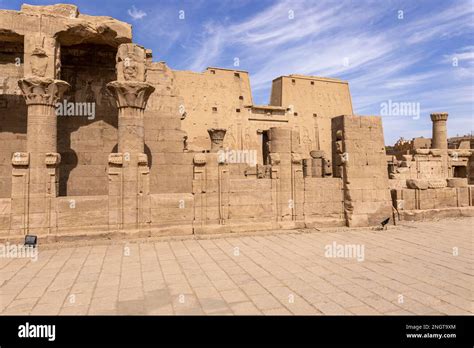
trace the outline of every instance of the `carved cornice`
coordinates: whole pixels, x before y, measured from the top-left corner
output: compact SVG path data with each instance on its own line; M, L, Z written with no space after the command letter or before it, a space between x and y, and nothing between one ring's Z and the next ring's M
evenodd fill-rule
M147 154L141 153L139 154L138 155L138 164L143 166L147 166L148 164L148 158Z
M49 166L57 166L60 164L61 160L61 155L58 153L46 153L45 160L45 164Z
M123 163L123 154L121 153L110 153L108 157L108 163L114 165L122 165Z
M206 164L206 155L202 153L198 153L194 155L193 160L194 164L197 165L202 165Z
M144 82L130 81L126 81L122 82L118 81L114 81L107 84L107 89L112 93L116 100L118 108L123 108L127 107L136 108L144 110L146 106L149 96L154 92L155 88L149 84Z
M64 93L70 86L67 82L61 80L57 80L49 78L35 77L26 77L18 81L18 84L23 94L27 105L46 105L55 106L57 102L61 99Z
M11 161L13 166L28 166L29 164L29 153L27 152L15 152L12 157L12 159Z

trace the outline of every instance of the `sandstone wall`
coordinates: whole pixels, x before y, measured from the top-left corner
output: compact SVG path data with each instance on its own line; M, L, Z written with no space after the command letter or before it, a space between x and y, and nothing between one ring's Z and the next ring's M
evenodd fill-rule
M189 137L181 128L182 124L180 109L184 99L179 95L174 74L164 63L149 63L147 69L147 81L155 87L155 92L150 96L145 113L144 123L145 133L145 151L148 155L150 168L150 187L151 193L192 193L192 178L193 174L192 163L193 155L185 152L185 140L188 141Z
M323 150L331 157L332 146L331 143L331 118L342 115L349 115L353 114L351 97L348 83L341 80L308 76L294 75L283 76L273 81L271 100L271 104L290 108L289 116L294 119L293 123L299 130L302 142L311 140L311 150Z
M304 197L304 212L305 222L310 224L313 220L317 226L322 226L326 223L329 225L345 225L344 214L343 187L341 178L314 178L308 177L305 178Z
M359 226L380 224L383 220L392 216L392 207L389 186L382 125L381 118L372 116L340 116L332 119L333 148L335 173L339 173L343 177L344 189L345 213L348 226Z
M107 194L107 178L106 171L108 154L114 152L117 142L117 118L118 112L114 100L106 88L107 83L116 79L115 66L116 48L101 45L84 44L72 46L64 46L61 50L61 78L72 86L66 91L64 98L67 102L84 103L94 103L95 111L94 118L77 115L71 116L58 116L58 152L62 155L61 167L59 171L60 178L59 195L64 196L83 196Z
M173 71L178 95L183 98L183 104L187 115L182 124L182 129L188 133L191 151L209 149L209 140L206 133L208 128L216 127L228 129L223 146L235 149L253 149L260 151L262 146L261 131L267 131L273 127L289 126L297 131L301 140L303 154L308 157L311 150L324 150L331 157L331 118L343 114L352 114L352 106L348 83L341 80L293 75L281 77L273 81L270 106L253 105L248 73L242 71L212 68L208 68L203 74L185 71ZM259 163L263 162L259 152Z
M12 154L17 151L25 151L26 147L26 116L27 114L25 101L20 92L17 81L24 75L24 64L16 64L18 61L23 62L23 37L19 36L0 37L0 40L9 40L2 42L0 53L0 198L8 198L11 194L11 162Z
M473 187L464 187L454 188L447 187L443 188L421 190L415 189L404 189L392 190L392 197L395 207L398 207L398 211L409 210L416 210L437 209L459 207L467 207L472 205L472 195L474 192Z
M182 102L186 115L182 123L182 129L187 132L190 150L200 151L211 148L207 132L207 128L227 128L224 145L236 149L246 148L245 138L250 133L246 128L247 110L243 105L252 105L252 99L249 80L247 72L213 68L208 68L205 72L199 73L184 71L173 71L175 85L177 89L177 94L183 98Z

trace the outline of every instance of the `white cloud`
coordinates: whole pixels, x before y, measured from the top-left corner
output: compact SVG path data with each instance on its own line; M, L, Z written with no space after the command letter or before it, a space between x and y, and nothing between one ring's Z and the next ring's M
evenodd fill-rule
M132 17L132 19L136 20L141 19L147 15L146 12L142 11L143 10L138 10L133 4L131 9L128 9L127 13Z
M460 47L449 52L441 49L457 38L467 36L474 31L472 20L474 10L469 1L461 1L432 9L425 5L415 5L405 8L403 21L397 20L397 10L388 6L383 2L339 2L303 0L299 1L284 0L273 4L262 11L234 22L213 20L205 22L197 41L186 46L189 53L187 69L201 71L207 66L232 67L233 57L240 57L241 69L250 71L251 84L256 103L266 103L261 97L268 97L272 80L279 76L294 73L319 76L338 77L349 81L355 114L378 114L380 102L390 99L401 101L419 102L424 113L422 117L429 119L429 112L443 109L454 113L450 119L468 120L472 115L472 103L474 67L472 46ZM386 140L389 144L400 135L414 134L417 130L424 134L432 127L429 121L402 120L387 120L389 126L399 122L398 128L386 128ZM454 69L451 63L452 57L457 57L460 64ZM460 122L449 122L451 127L459 127ZM288 17L290 9L294 14L293 20ZM343 64L344 57L348 59L349 66Z

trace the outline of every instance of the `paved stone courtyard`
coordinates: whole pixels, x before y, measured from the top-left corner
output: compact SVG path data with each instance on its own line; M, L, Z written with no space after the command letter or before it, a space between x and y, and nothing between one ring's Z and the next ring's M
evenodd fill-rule
M321 231L290 231L271 234L253 234L196 239L125 242L86 246L40 247L37 261L27 258L0 258L0 310L2 315L23 314L73 315L78 314L282 314L473 314L473 217L429 222L407 223L382 231L367 229L337 229ZM326 245L363 245L363 258L349 257L327 257Z

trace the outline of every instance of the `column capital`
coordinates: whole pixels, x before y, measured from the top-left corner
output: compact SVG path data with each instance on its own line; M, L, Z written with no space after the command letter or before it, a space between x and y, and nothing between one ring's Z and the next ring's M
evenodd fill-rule
M149 96L154 92L155 88L150 84L145 82L133 81L114 81L107 84L107 88L113 95L116 100L118 108L130 107L131 108L136 108L144 110L146 106Z
M211 140L211 152L216 152L223 147L223 143L226 132L226 129L222 128L211 128L207 130Z
M446 112L439 112L435 113L431 113L430 115L431 119L433 122L440 121L447 121L448 117L448 113Z
M47 78L34 76L20 79L18 83L24 97L27 105L44 105L55 106L58 101L62 98L63 94L70 86L67 82L50 78Z

